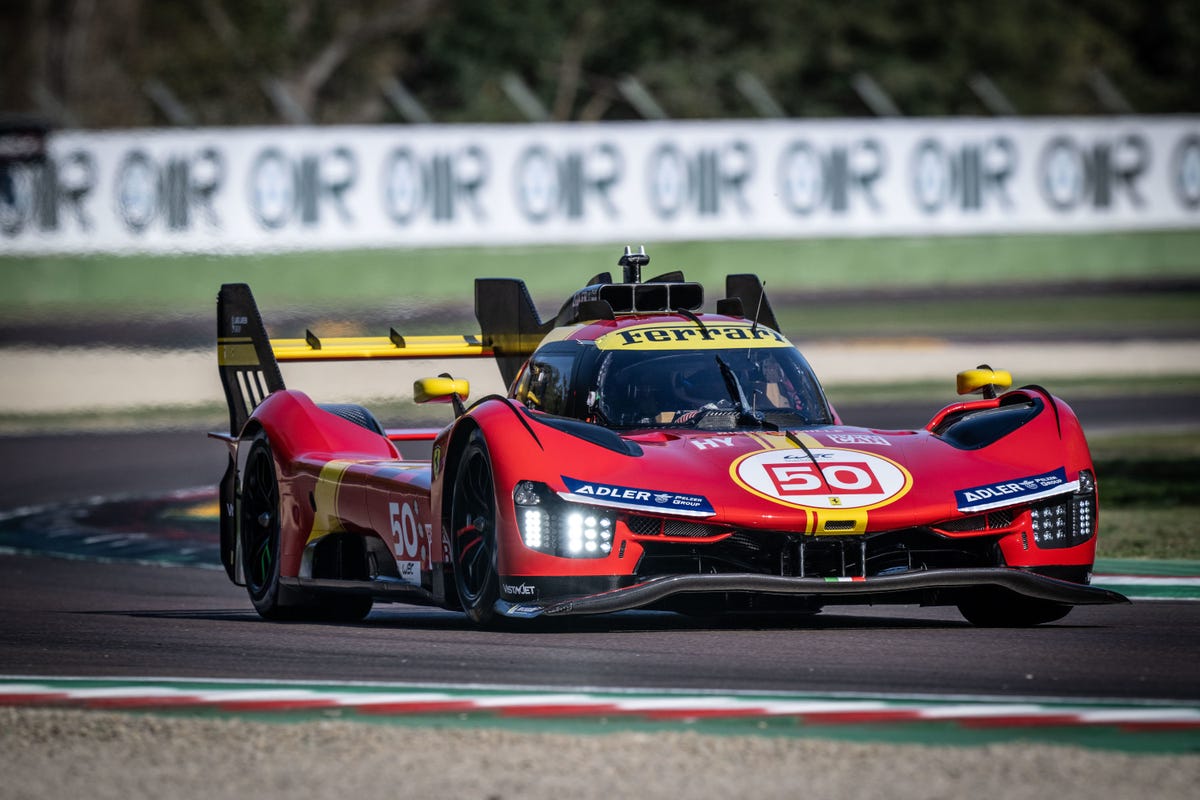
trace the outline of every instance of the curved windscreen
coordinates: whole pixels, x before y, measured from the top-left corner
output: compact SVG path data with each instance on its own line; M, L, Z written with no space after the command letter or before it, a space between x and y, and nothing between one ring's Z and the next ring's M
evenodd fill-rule
M618 428L673 426L713 429L738 426L743 411L760 412L767 421L783 426L830 424L833 417L810 367L794 347L751 347L728 348L601 350L597 363L593 393L586 404L599 423Z

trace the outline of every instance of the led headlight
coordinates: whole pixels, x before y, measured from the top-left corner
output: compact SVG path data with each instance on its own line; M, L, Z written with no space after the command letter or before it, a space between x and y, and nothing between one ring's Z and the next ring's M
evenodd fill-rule
M1093 475L1087 471L1081 471L1078 480L1079 486L1075 492L1058 496L1032 506L1030 510L1032 530L1035 542L1040 549L1056 549L1076 546L1090 539L1096 533L1096 483Z
M612 551L616 516L614 511L562 501L546 484L522 480L514 488L513 498L522 541L530 549L561 557L588 558L604 557Z

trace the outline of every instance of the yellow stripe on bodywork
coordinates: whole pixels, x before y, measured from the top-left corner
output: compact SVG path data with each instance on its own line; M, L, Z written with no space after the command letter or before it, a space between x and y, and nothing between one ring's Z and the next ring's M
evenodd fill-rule
M259 366L259 360L252 340L248 338L218 338L217 345L219 366L244 367Z
M868 511L855 509L820 511L813 509L806 509L805 533L816 535L848 535L865 533L868 519ZM762 432L749 434L756 441L763 445L764 449L782 450L787 449L800 449L797 441L810 449L829 449L811 434L793 432L789 435L781 432ZM854 522L853 528L847 528L836 523ZM826 526L832 522L836 530L827 530Z
M337 514L337 497L345 472L356 462L335 460L325 464L320 471L313 494L315 507L312 528L306 544L331 533L343 532L344 529Z
M810 530L805 531L820 536L848 535L865 533L868 519L868 511L856 509L839 510L835 509L828 511L810 511ZM844 523L854 522L854 528L845 527ZM828 529L832 522L834 530Z
M798 449L797 441L801 442L810 449L826 447L809 434L792 432L790 438L786 433L770 431L756 432L747 435L765 449L774 450Z

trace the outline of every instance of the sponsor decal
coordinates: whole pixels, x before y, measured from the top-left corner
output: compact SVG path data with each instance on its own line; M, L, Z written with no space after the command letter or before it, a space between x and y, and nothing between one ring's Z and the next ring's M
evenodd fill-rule
M890 447L891 443L886 437L877 434L863 433L824 433L820 434L831 444L840 445L864 445L864 444Z
M869 453L854 450L810 448L810 455L798 449L761 451L744 456L731 464L731 476L742 487L765 499L792 507L806 509L869 509L894 502L908 492L912 485L912 478L908 471L892 460Z
M383 189L383 209L390 220L400 228L431 222L440 225L451 225L462 219L481 221L487 216L481 196L487 188L491 170L490 158L484 148L475 143L448 151L436 146L434 152L417 152L408 147L393 148L384 159L381 178Z
M716 217L727 216L733 210L742 218L753 216L747 192L755 173L755 148L752 143L739 139L734 139L712 146L688 152L673 142L663 143L651 152L646 171L649 204L656 216L662 220L670 220L680 216Z
M663 323L633 326L606 334L596 339L596 346L601 350L713 349L791 347L791 343L779 333L761 325L756 327L749 323L731 323L701 327L692 322Z
M415 502L390 502L388 506L390 523L391 540L401 578L407 582L419 585L421 581L421 569L431 569L430 543L432 530L432 525L422 525L419 521L419 510Z
M405 582L419 586L421 583L421 573L419 561L397 561L397 564L400 578Z
M792 214L807 217L818 212L844 217L859 209L867 209L876 214L884 210L876 187L885 176L887 165L887 142L868 137L835 142L826 146L802 138L793 141L784 149L777 166L780 197L784 207Z
M1086 142L1067 135L1056 136L1047 143L1040 154L1037 169L1037 178L1044 200L1050 208L1059 213L1072 212L1079 208L1110 209L1124 202L1131 208L1140 209L1147 204L1141 184L1149 171L1151 160L1151 146L1148 138L1140 134L1131 133L1113 138Z
M624 162L619 148L613 142L602 142L590 147L557 152L541 144L532 145L522 152L516 163L516 192L518 208L530 223L541 223L554 218L585 219L594 208L611 219L619 216L618 205L613 195L624 174Z
M336 145L326 149L293 157L279 147L271 146L259 151L250 168L248 199L251 213L263 231L274 231L287 227L314 228L333 212L341 224L353 223L354 217L350 204L351 192L358 182L358 159L353 149L345 145Z
M698 516L711 516L716 512L705 496L629 487L581 480L565 476L561 476L568 493L559 493L564 499L593 504L598 504L637 510Z
M1011 137L998 135L980 140L951 144L934 137L926 138L919 143L911 158L910 183L913 198L918 208L927 215L937 215L946 210L956 209L966 213L978 213L993 207L1007 211L1013 210L1014 205L1009 188L1016 173L1018 147Z
M734 436L727 436L725 437L714 437L698 438L690 440L691 445L700 450L712 449L733 446Z
M523 583L519 585L503 584L501 588L503 594L507 596L532 597L536 597L536 587L527 583Z
M1006 506L1038 499L1076 489L1078 485L1077 481L1068 482L1065 469L1061 467L1048 472L1007 481L997 482L955 491L955 498L959 511L977 511Z

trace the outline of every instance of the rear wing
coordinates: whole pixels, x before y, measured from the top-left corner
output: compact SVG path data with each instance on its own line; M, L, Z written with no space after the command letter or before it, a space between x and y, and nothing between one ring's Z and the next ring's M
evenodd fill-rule
M607 272L596 276L565 303L557 316L543 322L522 279L484 278L475 280L475 312L480 334L405 336L391 328L387 336L365 337L322 337L308 329L304 338L269 338L250 288L245 284L224 284L218 295L217 345L219 371L229 411L230 435L236 438L257 406L271 393L286 388L278 364L284 362L465 358L495 358L505 386L511 386L524 363L555 325L568 325L587 320L612 319L614 314L679 309L699 311L704 301L701 285L684 282L681 272L673 272L642 282L639 269L650 260L644 253L631 255L628 251L620 263L628 269L625 283L613 284ZM718 302L718 313L744 317L778 331L778 323L759 279L753 274L727 275L726 298Z
M237 436L256 407L271 393L286 388L279 366L280 362L298 362L495 357L506 385L511 383L525 359L531 354L554 323L542 323L523 282L516 279L480 279L476 281L476 314L483 332L478 334L409 336L390 328L388 336L366 337L323 337L309 330L303 338L270 338L248 284L223 284L217 298L217 348L219 372L229 412L230 436Z

